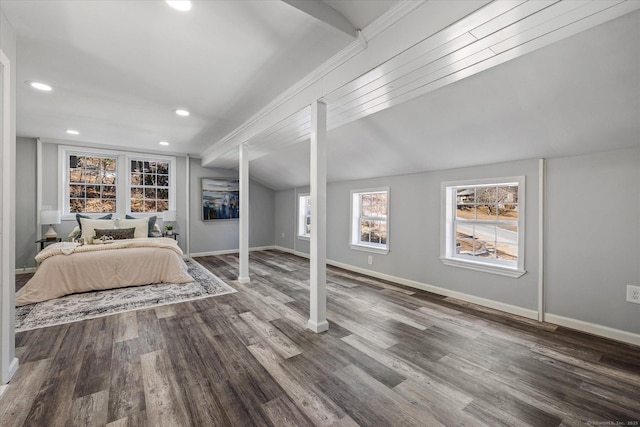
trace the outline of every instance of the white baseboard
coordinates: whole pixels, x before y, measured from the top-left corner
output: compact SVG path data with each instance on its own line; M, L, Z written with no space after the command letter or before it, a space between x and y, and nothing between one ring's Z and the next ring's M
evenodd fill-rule
M15 270L15 274L17 275L31 273L35 273L37 269L37 267L28 267L26 268L16 268Z
M545 320L546 322L573 329L607 338L640 346L640 334L629 332L579 320L548 313L545 313Z
M237 253L239 252L239 249L230 249L224 250L215 251L190 253L189 256L192 257L210 256L217 255L221 255ZM275 249L277 247L270 245L272 246L251 247L248 251L258 251Z
M537 310L532 310L500 302L479 297L435 286L370 270L328 259L327 264L347 270L399 284L445 296L454 298L501 311L531 319L537 320L538 314ZM308 254L298 252L288 248L276 246L275 249L303 257L308 258Z
M327 264L355 272L367 275L403 285L454 298L535 320L539 319L536 311L475 296L435 286L422 283L377 272L327 259ZM545 322L550 323L607 338L640 346L640 334L630 332L549 313L545 313ZM275 249L303 257L309 258L308 254L295 251L286 247L275 246Z

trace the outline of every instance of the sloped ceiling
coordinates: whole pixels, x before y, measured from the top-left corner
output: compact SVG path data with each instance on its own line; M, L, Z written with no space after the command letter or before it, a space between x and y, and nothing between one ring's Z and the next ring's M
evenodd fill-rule
M565 156L640 146L640 48L640 12L634 12L551 45L449 85L410 101L332 130L328 134L328 177L330 181L348 180L463 167L521 159ZM277 189L308 185L309 145L306 141L251 162L251 176Z

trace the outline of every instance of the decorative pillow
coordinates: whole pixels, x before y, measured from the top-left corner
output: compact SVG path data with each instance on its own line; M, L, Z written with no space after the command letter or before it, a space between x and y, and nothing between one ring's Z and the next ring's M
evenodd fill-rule
M102 217L97 218L93 218L89 216L80 214L76 214L76 219L79 225L80 231L82 231L82 226L81 219L85 219L102 220L111 220L112 218L112 214L108 214Z
M157 216L150 216L152 217L148 217L148 237L154 237L153 234L154 228L155 224L156 226ZM125 218L128 219L139 219L132 216L126 214Z
M104 229L115 228L116 220L90 219L80 218L82 232L81 237L83 239L88 240L92 239L95 234L95 228Z
M133 239L135 232L135 228L120 228L116 229L95 229L95 235L97 239L103 236L112 237L114 240Z
M73 239L77 237L81 234L81 230L79 226L77 226L69 233L68 238L69 238Z
M118 228L129 228L133 227L135 230L134 238L143 238L148 237L149 232L148 223L150 218L142 218L138 219L118 219Z

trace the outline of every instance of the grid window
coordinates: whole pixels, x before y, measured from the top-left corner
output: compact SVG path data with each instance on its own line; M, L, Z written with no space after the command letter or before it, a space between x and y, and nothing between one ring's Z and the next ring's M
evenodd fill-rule
M167 161L152 161L137 159L131 159L129 172L130 180L130 212L134 213L139 212L162 212L169 209L170 177L170 163Z
M524 177L516 180L497 180L478 183L464 183L444 186L446 201L444 255L443 259L480 264L521 271L523 267L522 257L523 239L522 214Z
M384 252L388 251L388 199L389 191L386 189L379 190L356 192L352 192L352 232L351 245L356 249L363 248L380 250Z
M68 213L116 213L117 187L117 157L109 156L86 156L72 154L68 156L67 180L68 184Z
M311 230L311 201L309 195L300 195L298 199L298 236L304 238L309 238Z

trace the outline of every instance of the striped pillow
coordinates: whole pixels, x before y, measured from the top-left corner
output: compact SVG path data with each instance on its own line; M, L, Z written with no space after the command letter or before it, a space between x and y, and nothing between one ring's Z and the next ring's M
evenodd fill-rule
M115 240L134 239L135 227L133 228L107 229L95 229L95 235L97 239L104 236L111 237Z

